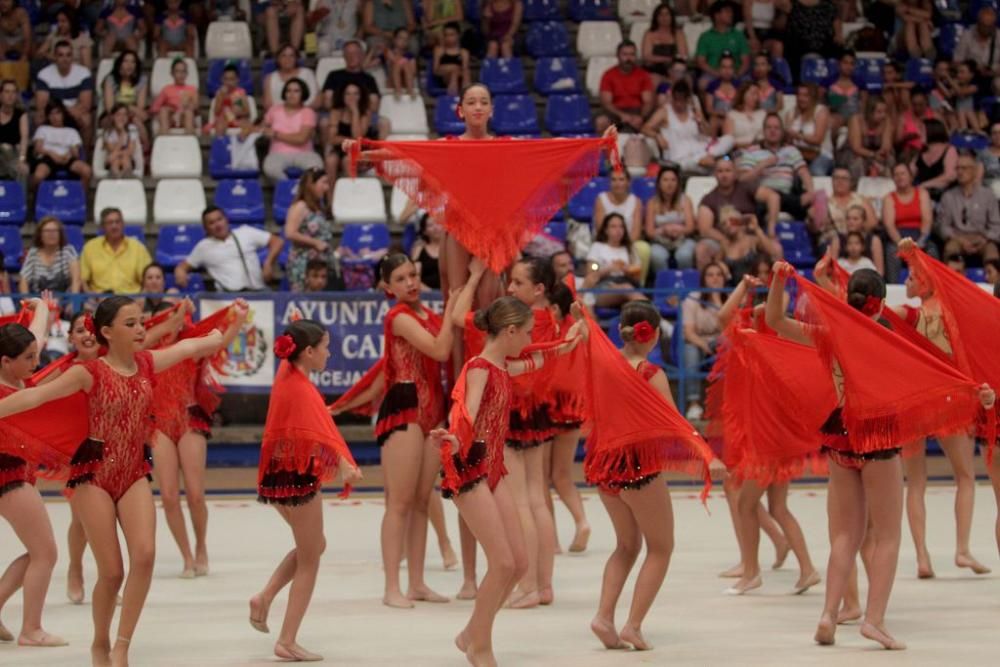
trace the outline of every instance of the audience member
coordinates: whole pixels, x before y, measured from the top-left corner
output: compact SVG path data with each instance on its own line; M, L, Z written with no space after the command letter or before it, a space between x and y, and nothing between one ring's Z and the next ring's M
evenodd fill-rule
M886 101L888 114L892 122L896 123L903 111L910 107L910 95L914 87L913 82L904 80L902 67L899 63L890 60L885 62L882 67L882 88L881 92L882 98Z
M860 269L865 269L878 270L872 259L865 252L865 240L864 235L860 232L849 232L846 236L843 246L843 250L837 260L839 264L849 275Z
M650 26L645 32L641 41L642 66L652 76L657 83L669 79L669 69L675 60L687 61L688 55L688 47L682 27L677 24L674 12L668 4L662 2L654 9Z
M307 262L305 270L305 277L302 292L321 292L328 291L330 282L328 265L326 261L322 259L312 259Z
M286 43L278 51L275 58L276 69L265 77L262 85L264 111L268 110L275 104L281 102L281 93L286 83L293 79L300 79L309 91L304 104L309 107L318 108L321 101L320 91L313 69L298 65L298 51Z
M443 227L425 213L420 217L417 231L418 235L410 250L410 257L418 266L421 278L421 289L425 291L430 290L437 290L441 288L439 261L445 235Z
M764 120L768 112L759 108L760 98L760 90L755 83L748 81L740 85L733 100L732 109L727 113L722 129L723 135L732 137L734 149L739 150L748 148L760 142L763 138L763 128Z
M997 198L990 189L978 184L976 177L976 160L971 154L965 153L958 157L957 174L957 184L942 195L937 211L938 233L944 241L943 255L960 255L969 264L980 267L984 261L1000 258L1000 209Z
M821 207L814 207L807 219L809 227L815 238L818 252L822 254L826 248L835 242L838 237L842 238L848 232L848 211L854 207L861 207L864 212L865 232L872 232L878 225L878 219L871 204L866 198L855 191L855 184L848 169L844 167L835 167L832 176L832 193L828 196L825 210Z
M179 300L175 297L160 296L166 294L179 294L179 290L175 288L166 289L166 278L164 266L154 262L147 265L143 271L140 290L145 296L141 298L143 313L154 314L169 307Z
M754 56L751 74L751 81L757 87L760 101L759 108L767 112L780 111L783 103L783 94L781 90L790 83L779 79L773 74L771 62L767 54L760 53Z
M1000 260L989 259L984 261L984 270L986 282L989 284L994 285L1000 284Z
M748 42L751 52L756 53L764 52L771 57L778 58L783 57L784 45L784 33L778 23L783 23L783 19L778 11L775 0L741 0L742 10Z
M632 132L640 131L646 119L650 114L654 106L653 84L649 74L637 65L637 49L633 42L626 40L618 44L617 51L618 64L603 73L600 83L600 102L603 113L598 116L596 123L598 133L603 132L612 123L618 125L620 130Z
M630 189L631 178L627 170L622 170L611 173L608 191L600 193L596 199L592 219L595 234L599 235L606 216L611 213L617 213L625 220L628 234L631 244L641 264L640 285L644 284L650 262L650 249L648 243L642 240L643 219L642 214L642 202Z
M31 22L26 10L18 5L17 0L0 0L0 62L4 65L5 75L14 79L20 88L27 87L30 71L30 62L33 52L33 32Z
M116 104L125 105L129 111L129 119L138 129L144 146L150 145L149 136L145 126L148 116L146 109L149 88L147 78L142 72L142 65L137 53L126 49L116 57L111 71L100 84L103 90L101 113L107 115Z
M89 69L73 62L73 49L70 43L64 40L58 43L55 48L55 62L43 68L36 76L34 105L36 110L35 124L40 125L45 122L45 110L50 99L55 99L61 101L85 141L90 145L93 135L93 80Z
M618 213L609 213L602 220L597 232L595 240L588 252L586 259L589 264L585 285L589 288L612 290L628 290L642 286L641 277L642 267L634 248L624 218ZM646 300L644 295L636 290L622 293L606 293L596 295L596 306L610 308L618 307L629 301Z
M897 163L891 173L897 190L883 197L882 210L883 224L887 238L886 255L886 277L889 282L897 282L900 276L901 262L897 255L899 242L904 238L915 239L918 246L937 257L936 249L930 241L933 221L933 204L926 189L914 185L912 168L907 163Z
M379 88L374 78L363 69L364 57L364 51L360 42L350 41L343 47L344 68L330 72L323 84L323 108L328 110L332 108L334 93L344 88L349 82L357 85L371 97L370 109L377 112L379 103ZM381 0L372 0L372 1L380 4ZM388 38L391 42L391 32Z
M225 136L231 130L238 129L243 136L249 133L252 125L256 119L251 116L252 112L251 103L246 91L240 86L239 71L235 64L227 64L223 71L220 87L216 93L212 103L213 116L211 125L214 136L219 137Z
M81 253L80 268L85 291L95 293L135 294L140 290L143 270L152 261L148 251L143 243L125 235L125 221L119 208L109 207L102 210L99 217L101 234L86 243Z
M769 113L764 121L764 140L757 147L742 151L738 163L740 180L754 187L756 200L767 206L768 216L767 234L774 235L779 212L789 213L793 219L804 220L808 208L815 203L820 210L825 209L825 191L814 192L812 178L808 166L799 150L786 142L784 130L780 117L775 113Z
M307 19L307 24L315 27L317 46L317 56L321 58L333 55L340 52L347 41L361 38L361 0L315 0L311 5L312 9Z
M853 80L856 64L856 57L853 51L846 51L840 56L838 64L838 76L829 86L826 91L826 100L831 116L831 135L836 137L841 129L849 120L861 110L861 91Z
M837 155L838 164L846 165L855 181L865 176L884 177L890 174L894 163L893 126L889 118L886 103L880 96L870 95L865 101L863 113L855 114L849 118L847 146Z
M911 94L911 100L910 107L903 111L897 123L895 141L901 161L910 161L927 146L927 133L926 122L933 120L939 120L936 113L929 107L927 94L921 89L916 89Z
M847 239L849 234L858 234L861 240L861 251L863 255L871 260L874 268L880 275L885 275L886 270L884 245L880 236L870 230L870 226L867 220L868 213L865 206L855 205L848 209L846 217L846 233L834 237L830 252L835 257L843 257L847 250Z
M718 69L718 78L712 81L705 87L703 104L709 119L709 136L716 137L721 131L726 116L732 109L737 90L734 80L735 74L733 57L725 53L720 59Z
M1000 122L993 122L990 127L990 142L988 146L977 154L978 168L978 178L985 186L989 187L996 181L1000 180Z
M716 347L723 328L717 315L727 296L719 291L727 286L728 271L725 265L714 261L702 269L700 279L700 287L707 291L690 293L682 302L681 309L682 333L684 341L683 352L683 363L686 375L685 388L685 396L687 405L686 418L690 420L698 420L702 418L704 411L702 407L702 379L708 371L707 363L716 353Z
M63 225L56 217L46 216L38 221L32 242L20 270L18 291L22 294L39 293L44 290L66 293L78 293L81 289L81 279L80 266L75 248L68 243Z
M195 26L181 6L183 0L165 0L165 11L156 18L156 24L154 30L154 39L156 43L157 52L160 57L165 57L172 53L182 52L186 57L197 57L196 49L197 31Z
M393 34L393 41L385 47L382 57L387 77L391 84L393 94L398 101L404 91L412 98L416 100L417 76L417 70L416 55L409 50L410 34L405 28L399 28Z
M289 34L288 43L297 51L301 50L305 33L305 3L301 0L256 0L260 18L264 24L268 51L273 55L277 53L281 42L281 26L282 20L287 20L289 27Z
M210 206L202 213L202 223L207 236L197 243L189 256L175 268L175 281L181 289L188 287L190 270L204 269L216 290L225 292L260 291L273 279L276 261L285 243L279 236L248 225L231 229L224 212L216 206ZM257 250L266 247L269 251L262 266Z
M128 0L112 0L112 2L102 10L97 25L96 34L100 38L103 56L108 57L122 49L138 52L146 31L140 10Z
M1000 49L995 45L1000 38L1000 31L997 27L997 11L992 5L983 2L980 6L974 28L965 30L960 37L953 55L953 61L957 63L972 60L975 64L976 68L975 76L980 96L990 96L1000 92Z
M456 22L449 22L443 28L440 39L434 48L432 66L434 75L446 89L449 95L457 96L461 90L471 82L471 75L469 66L471 57L469 51L461 46L461 39L460 25Z
M934 27L932 19L932 5L931 0L900 0L896 5L897 24L902 23L897 30L897 35L901 35L901 43L898 48L904 48L908 56L914 58L925 58L932 57L934 53L934 46L932 40L932 34Z
M522 0L486 0L483 5L482 16L482 30L487 43L486 58L514 58L514 42L522 21L524 6Z
M23 109L17 85L12 79L0 81L0 180L17 180L25 187L29 168L27 160L30 136L27 112Z
M296 78L286 82L281 95L282 103L272 106L265 115L261 131L264 136L270 140L270 148L262 166L262 170L266 176L274 182L285 178L285 170L291 167L302 169L323 168L323 161L313 148L313 135L316 128L316 114L314 110L303 105L303 101L308 97L308 92L304 83Z
M284 228L285 239L290 243L290 250L285 268L291 291L299 292L304 290L307 264L312 260L324 260L332 272L336 273L337 265L334 244L333 226L329 216L329 206L328 197L331 192L330 181L321 169L309 169L304 172L299 181L296 198L288 212Z
M829 56L836 57L844 43L842 28L842 19L839 15L836 5L830 0L775 0L776 7L786 15L784 33L784 56L788 63L794 78L799 76L802 60L805 55L811 53L820 53Z
M414 18L413 7L410 0L364 0L362 11L362 29L369 47L378 51L386 44L391 43L394 32L400 28L404 28L412 35L416 34L417 24ZM412 44L410 49L415 50ZM344 48L346 52L346 43Z
M423 15L422 19L424 43L425 47L433 49L439 45L444 39L444 28L451 23L457 23L460 27L464 20L464 10L462 0L426 0L423 4Z
M83 140L68 115L62 102L57 99L50 99L45 108L46 121L36 129L33 138L34 165L31 185L34 190L43 181L60 172L68 172L78 177L82 183L84 191L88 190L92 169L82 158Z
M954 184L957 176L958 153L956 148L950 144L950 138L944 125L941 121L933 119L926 121L926 145L919 155L913 162L914 183L927 190L933 200L939 200L943 192Z
M75 62L89 69L93 68L93 41L88 30L81 23L78 15L70 6L62 5L56 13L55 20L48 34L38 50L37 56L51 62L55 62L55 45L61 41L69 41L73 49L73 58Z
M693 268L696 243L694 239L696 228L693 206L690 200L681 188L680 173L676 166L668 165L660 168L657 178L655 194L646 204L645 219L645 235L649 239L651 268L656 272L670 268L672 263L678 269Z
M808 164L810 174L814 176L826 176L830 173L834 163L833 143L830 130L830 113L826 106L819 103L819 90L817 84L800 84L796 91L796 106L785 116L786 138L801 154Z
M136 175L141 177L141 173L134 173L142 158L142 145L138 130L135 125L130 122L128 109L123 105L119 104L114 107L110 115L111 119L111 126L104 131L101 139L105 153L105 167L113 178L121 178Z
M704 172L711 169L718 159L726 155L733 148L733 140L731 136L726 135L717 140L712 140L705 135L708 130L707 124L696 107L694 98L690 87L686 81L679 81L672 87L668 101L650 117L642 127L643 134L654 139L661 151L660 155L661 161L677 163L684 171L699 171Z
M186 134L196 134L195 119L199 101L198 90L193 86L187 83L188 69L186 61L182 57L177 57L172 61L171 70L173 82L163 87L150 106L150 113L156 115L159 135L168 134L175 129L181 129Z
M700 72L699 86L702 90L713 80L719 78L719 66L723 55L730 55L735 61L736 77L742 77L748 72L750 65L750 49L744 34L734 28L734 13L733 6L725 0L717 0L708 10L713 27L700 35L695 52L695 63Z
M737 180L735 165L729 160L720 160L715 166L716 187L701 200L697 216L698 231L701 238L696 247L696 267L701 270L711 263L729 255L725 251L733 247L735 253L743 248L734 246L733 240L737 238L737 230L752 228L754 241L761 235L766 237L758 243L759 249L770 256L780 258L782 254L780 243L775 239L769 239L761 231L757 219L754 192L750 186Z

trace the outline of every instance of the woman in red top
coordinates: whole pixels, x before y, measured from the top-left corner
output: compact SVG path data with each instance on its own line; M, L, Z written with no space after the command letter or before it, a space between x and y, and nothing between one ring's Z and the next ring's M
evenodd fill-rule
M90 650L95 664L127 664L129 645L151 583L155 546L155 508L148 476L151 469L148 443L153 431L153 387L155 374L187 359L211 354L221 342L221 334L215 332L202 338L183 341L165 350L140 351L145 336L140 307L131 298L116 296L102 301L94 316L95 335L99 344L109 347L108 355L70 368L52 382L11 395L0 401L0 419L82 391L88 396L88 437L73 456L67 492L88 534L97 564L98 576L93 595L94 639ZM116 642L113 647L109 636L118 592L125 578L118 537L119 524L124 534L129 555L129 566Z
M885 252L886 258L886 279L897 283L901 265L897 255L898 246L903 238L915 239L922 248L930 237L933 223L933 207L928 190L913 185L913 174L911 166L906 163L897 163L892 170L892 176L896 186L896 191L883 196L882 215L888 241Z

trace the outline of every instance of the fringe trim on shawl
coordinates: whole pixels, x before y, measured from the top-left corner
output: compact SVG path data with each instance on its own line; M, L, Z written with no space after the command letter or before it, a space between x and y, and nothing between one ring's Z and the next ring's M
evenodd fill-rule
M670 436L658 437L648 434L630 434L614 438L620 441L629 440L628 444L598 453L589 452L584 464L584 471L588 483L599 486L620 486L648 476L667 471L680 472L703 480L703 488L700 497L704 504L712 486L709 464L713 457L707 443L697 444L697 440Z
M11 424L0 420L0 455L6 455L24 460L29 467L36 470L39 476L49 479L68 479L70 460L65 453L55 448L52 444L26 432Z
M338 444L334 443L311 431L290 427L272 435L261 444L258 486L262 483L267 475L282 472L296 473L302 475L311 474L316 476L320 484L331 481L335 477L342 459ZM348 483L339 497L347 498L352 488ZM353 459L348 462L354 464Z

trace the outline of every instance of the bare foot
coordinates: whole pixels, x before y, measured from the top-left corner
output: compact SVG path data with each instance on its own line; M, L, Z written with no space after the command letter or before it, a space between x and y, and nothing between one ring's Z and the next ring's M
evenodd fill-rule
M274 648L274 654L278 657L284 660L310 662L323 661L323 656L311 652L307 650L295 643L290 644L278 642Z
M563 554L563 550L561 546L558 541L555 544L554 550L554 554L557 555L561 555Z
M849 607L845 606L839 612L837 618L837 625L846 624L858 620L862 617L862 611L860 607L854 606Z
M458 564L458 558L449 541L439 545L442 557L444 570L449 571L455 569Z
M955 565L961 568L968 568L978 575L987 574L991 573L991 569L980 563L971 554L965 553L967 554L957 554L955 558Z
M505 606L510 609L525 609L537 607L542 602L539 593L536 589L535 591L519 594L515 593Z
M919 579L930 579L936 577L931 563L930 554L925 550L922 552L918 551L917 556L917 575Z
M459 651L464 654L467 652L469 645L469 641L467 632L464 628L455 638L454 642Z
M423 586L418 588L409 590L407 596L410 600L434 603L446 603L450 601L447 597L441 595L435 592L426 586Z
M260 593L251 598L249 602L250 610L249 620L252 627L256 630L263 633L269 633L269 629L267 623L267 619L270 603L266 601Z
M821 582L821 578L817 571L813 570L809 575L800 575L800 576L793 589L793 594L799 595L805 592L810 588L820 583Z
M497 662L493 654L491 649L476 649L470 646L466 653L466 659L474 667L497 667Z
M111 667L110 647L102 646L91 646L92 666L94 667Z
M475 581L465 581L456 596L456 599L463 600L475 600L477 593L477 586Z
M546 587L539 590L540 603L542 606L546 606L551 605L554 601L554 592L552 587Z
M788 541L784 540L783 542L775 545L776 551L775 561L772 565L772 569L776 570L781 568L786 560L790 552L790 547Z
M0 642L10 642L14 640L14 636L0 621Z
M717 575L721 578L741 578L743 575L744 567L742 563L740 563L722 572Z
M826 646L833 645L835 641L836 624L830 616L824 615L820 620L815 633L814 639L818 644Z
M78 571L70 569L67 575L67 597L72 604L78 605L83 603L85 597L84 584L82 569Z
M627 624L622 627L620 635L622 641L632 645L635 650L640 651L650 650L653 648L643 637L640 629L634 627Z
M404 609L409 609L414 607L416 605L409 598L399 593L386 593L383 598L383 604L390 607Z
M905 644L893 638L883 627L877 626L866 621L861 626L860 631L861 635L879 643L887 650L903 650L907 647Z
M196 550L196 555L193 566L194 572L196 577L207 576L209 572L209 567L207 549L203 547Z
M732 595L739 596L762 586L762 580L760 574L758 574L748 579L743 577L731 587L725 590L726 595Z
M110 656L110 663L111 667L128 667L128 655L129 641L127 640L119 639L115 644Z
M591 622L590 627L592 631L602 643L606 649L614 650L625 649L629 648L620 638L614 626L613 622L596 616Z
M586 550L589 540L591 532L591 527L585 520L576 526L576 531L572 542L569 548L569 553L581 553Z
M189 565L186 564L182 572L179 576L179 578L184 579L194 579L196 575L193 563Z

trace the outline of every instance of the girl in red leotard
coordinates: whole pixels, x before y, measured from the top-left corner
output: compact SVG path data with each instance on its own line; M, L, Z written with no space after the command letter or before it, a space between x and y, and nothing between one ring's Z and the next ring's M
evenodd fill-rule
M155 508L148 476L151 469L148 445L154 426L152 416L154 374L190 358L204 356L215 351L223 338L217 331L198 339L185 340L165 350L141 351L145 333L138 304L126 297L114 296L100 303L93 320L98 343L108 347L108 355L70 368L52 382L11 395L0 401L0 418L31 409L82 390L88 397L89 436L73 457L67 491L84 526L97 563L98 577L93 593L94 640L90 649L94 665L127 666L129 646L151 582L155 548ZM118 537L119 524L124 534L129 555L129 565L116 641L112 647L110 631L118 591L125 577ZM246 307L238 309L238 318L246 318Z

